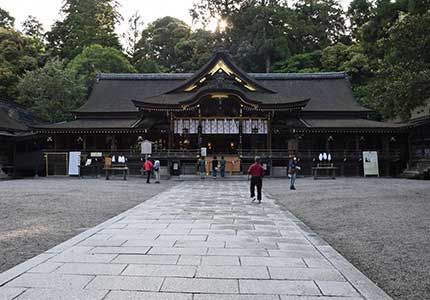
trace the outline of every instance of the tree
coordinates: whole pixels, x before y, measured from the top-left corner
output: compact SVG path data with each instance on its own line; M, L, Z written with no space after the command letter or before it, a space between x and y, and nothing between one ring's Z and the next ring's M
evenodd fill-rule
M430 46L430 13L414 15L412 14L406 15L397 22L388 32L389 35L386 43L387 49L381 68L377 71L375 79L363 88L364 92L363 101L383 114L386 118L393 118L399 116L404 119L408 119L412 110L426 103L430 98L430 54L428 50Z
M359 39L359 34L360 28L370 20L372 12L372 3L368 0L353 0L350 4L347 11L347 15L350 21L350 26L349 26L352 36L355 40Z
M37 20L34 16L29 15L26 20L22 23L22 32L26 35L30 37L32 37L41 41L44 39L44 31L42 23Z
M134 58L133 59L136 65L143 61L144 62L151 61L172 72L182 71L178 64L180 63L175 49L177 43L183 40L189 39L191 35L191 28L184 22L178 19L171 17L164 17L149 24L142 34L142 37L138 43Z
M193 8L189 11L192 17L194 22L204 24L202 25L207 25L211 19L221 19L230 24L232 16L237 13L243 8L245 4L248 4L254 1L244 0L199 0L193 4Z
M89 93L96 77L96 73L135 73L136 69L129 62L122 52L114 48L103 47L100 45L92 45L92 46L85 48L82 53L77 56L71 61L69 62L68 66L78 78L84 82L88 92Z
M77 80L73 72L65 67L64 63L57 59L52 59L44 67L36 70L27 72L21 80L18 87L20 93L18 101L20 103L44 119L50 122L57 122L72 119L71 112L83 104L85 93L85 88L83 83Z
M29 70L33 70L38 67L39 59L39 49L34 47L32 41L21 34L11 29L0 28L0 99L6 99L15 100L18 95L17 85L19 80L19 77Z
M278 63L275 72L290 73L305 73L320 72L322 68L321 64L321 60L322 52L320 51L316 51L308 53L299 54L292 56L286 60Z
M85 47L97 44L102 46L115 48L121 51L121 46L117 35L115 32L115 25L122 19L117 10L119 4L114 0L66 0L61 10L61 14L65 16L63 20L55 22L51 30L46 36L51 48L55 50L60 57L70 60L82 52Z
M291 11L287 8L285 3L281 3L278 1L267 1L267 3L263 3L256 5L243 8L239 14L232 16L232 26L230 32L232 46L231 49L236 59L243 68L249 71L258 72L271 72L273 63L286 57L290 54L289 46L290 42L290 32L288 29L288 23Z
M191 33L190 37L185 39L181 39L175 46L175 51L178 61L177 70L184 72L192 72L199 69L201 67L211 58L213 49L215 48L216 42L215 35L211 32L202 29L198 29Z
M8 12L0 8L0 27L10 29L14 27L15 18L11 16Z
M292 24L295 39L294 43L301 46L301 49L296 50L300 53L309 52L322 49L338 42L346 42L346 37L345 33L346 29L345 20L345 14L338 0L299 0L294 4L295 16L295 20Z
M142 20L142 18L137 11L129 18L128 23L128 27L129 25L128 31L125 36L127 41L126 55L127 54L132 60L137 50L137 46L142 34L142 27L144 23Z

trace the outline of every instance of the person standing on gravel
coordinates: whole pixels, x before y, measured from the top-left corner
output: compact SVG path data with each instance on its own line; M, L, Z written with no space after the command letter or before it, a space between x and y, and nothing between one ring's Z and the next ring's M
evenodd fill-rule
M290 178L290 190L296 190L295 183L297 174L300 169L299 165L298 167L298 162L296 157L294 157L290 160L289 165L289 173L291 177Z
M255 163L251 165L248 169L248 174L251 175L250 190L250 198L252 198L252 202L256 201L255 194L255 187L257 187L257 199L260 204L261 204L262 198L262 185L264 173L265 172L261 164L261 159L258 157L255 158Z

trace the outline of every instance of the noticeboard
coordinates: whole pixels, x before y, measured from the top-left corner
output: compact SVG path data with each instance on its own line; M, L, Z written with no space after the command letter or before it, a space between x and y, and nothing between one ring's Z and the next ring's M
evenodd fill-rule
M152 154L152 142L151 142L147 140L143 140L145 141L142 141L141 146L141 154Z
M79 168L81 161L81 152L69 152L68 174L70 176L79 176Z
M207 155L207 148L206 147L202 147L201 150L201 155L202 157L206 157Z
M378 154L376 151L375 151L364 151L363 154L363 164L364 176L379 176Z

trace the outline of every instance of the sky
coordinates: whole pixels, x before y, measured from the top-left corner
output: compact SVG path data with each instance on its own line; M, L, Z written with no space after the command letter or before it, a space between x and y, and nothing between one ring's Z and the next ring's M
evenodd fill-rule
M117 28L117 33L121 35L127 31L128 26L127 21L137 10L142 17L145 25L161 17L170 16L178 18L186 22L191 25L192 21L188 10L192 8L193 0L118 0L120 7L120 11L124 20ZM0 8L6 10L16 19L15 26L20 29L22 22L30 15L36 17L43 25L45 30L49 30L51 25L57 20L61 18L59 11L64 0L0 0ZM345 8L351 0L341 0Z

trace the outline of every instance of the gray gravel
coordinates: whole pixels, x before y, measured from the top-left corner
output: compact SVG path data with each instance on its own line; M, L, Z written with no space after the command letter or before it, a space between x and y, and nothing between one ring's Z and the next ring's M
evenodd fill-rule
M322 237L359 269L395 299L430 300L430 182L395 179L361 178L341 178L333 181L327 180L316 181L310 179L299 179L296 184L297 191L290 191L287 180L265 180L263 189L276 198L281 205L288 209Z
M143 179L137 178L131 178L127 181L118 180L90 179L35 179L7 181L0 181L0 273L55 246L60 243L136 205L174 185L175 181L165 181L160 184L145 184Z

